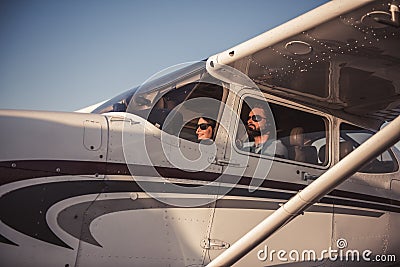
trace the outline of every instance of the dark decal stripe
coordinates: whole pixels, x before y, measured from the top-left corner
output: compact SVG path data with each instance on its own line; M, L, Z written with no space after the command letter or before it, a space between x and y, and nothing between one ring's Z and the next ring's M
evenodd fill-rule
M323 197L319 202L328 204L332 204L337 205L354 207L363 208L364 208L387 211L393 212L400 213L400 208L391 206L383 205L372 203L368 203L350 200L337 199L328 197Z
M34 238L56 245L67 248L71 248L57 237L48 226L46 220L46 214L49 208L59 201L83 195L105 193L134 192L140 192L142 191L138 184L132 181L87 180L82 181L66 181L32 185L14 190L3 195L0 200L1 220L6 224L18 231ZM261 190L250 193L247 189L241 188L234 188L227 194L232 196L249 197L256 197L283 200L287 200L294 195L295 192L289 193ZM151 182L141 182L146 184L146 188L150 189L150 192L165 193L180 193L180 188L170 184ZM320 201L324 203L370 208L370 204L366 205L365 203L353 201L333 199L326 197ZM194 187L193 194L203 194L216 195L221 188L217 186L209 186L207 187ZM399 208L381 205L376 205L376 209L400 212ZM89 235L90 231L86 230L87 236L82 237L89 243L95 243L94 238ZM82 215L76 214L72 219L82 226ZM96 206L95 198L91 204ZM163 207L161 203L155 207Z
M22 188L7 193L1 197L0 202L1 218L2 222L20 232L37 239L56 245L67 248L71 248L55 235L48 226L46 220L46 213L51 206L58 202L72 197L89 194L95 194L103 191L106 186L104 183L85 181L86 182L77 181L75 182L65 182L35 185Z
M213 181L220 176L219 174L207 172L188 172L174 168L157 167L138 165L133 165L128 168L127 164L119 163L91 162L87 161L65 161L43 160L32 160L28 161L16 161L0 162L0 185L6 184L14 181L42 177L65 175L85 175L104 174L113 175L117 174L122 175L130 175L130 169L134 171L133 175L142 176L160 176L168 178L177 178L207 181ZM355 200L359 200L399 206L400 208L400 201L393 199L374 196L353 192L344 191L335 189L327 195ZM269 188L282 190L297 191L304 189L305 185L293 183L267 180L263 180L261 187L267 189ZM242 177L237 184L244 185L249 185L252 177ZM238 178L234 176L224 175L224 181L234 181ZM55 171L60 168L59 172Z
M132 175L145 176L161 176L167 178L176 178L196 180L207 181L213 181L222 175L220 174L205 172L187 172L174 168L140 166L136 165L130 168L135 173ZM398 206L400 207L400 201L392 199L374 196L353 192L349 192L335 189L327 195L351 199L352 200L361 200L380 203L378 204L386 204ZM305 188L307 185L293 183L269 180L264 179L259 188L268 189L277 189L297 192ZM111 163L107 165L107 174L111 175L116 174L122 174L131 175L128 166L125 164ZM237 184L248 186L253 178L251 177L241 177ZM236 176L223 174L223 180L228 182L237 180Z
M13 242L2 235L0 233L0 243L4 243L9 245L18 246L19 246L19 245Z
M70 248L51 231L47 225L45 218L45 214L50 207L61 200L83 195L107 192L135 192L142 191L135 182L95 180L93 181L80 181L43 184L18 189L2 196L0 202L1 218L4 223L23 233L43 241L64 247ZM1 174L0 183L4 184L14 181L41 177L63 175L77 175L110 174L130 175L129 169L126 164L106 164L102 162L52 161L21 161L17 162L0 162ZM320 202L330 204L395 212L400 213L399 201L385 198L338 190L334 190L327 196L321 199ZM228 194L233 196L254 197L287 200L305 186L300 184L266 180L262 184L263 189L251 193L246 189L234 187ZM197 179L203 181L213 181L220 175L213 173L201 172L195 173L169 168L133 165L132 169L135 175L142 176L161 176L171 178ZM168 184L150 183L153 187L153 192L159 192L180 193L178 189ZM217 194L221 188L208 186L206 191L200 187L199 191L192 192L196 194ZM241 177L239 184L246 185L250 184L251 177ZM275 189L293 191L289 193L271 191L270 188ZM226 176L224 181L231 181L238 177ZM188 183L186 186L196 187L197 185ZM368 201L376 203L366 203L362 201ZM89 235L86 239L91 240Z
M30 179L34 178L55 176L68 175L85 175L106 174L106 162L78 161L68 161L46 160L25 160L23 161L14 161L0 162L0 186L9 183L16 181Z
M335 196L339 197L352 199L357 198L357 200L361 200L373 202L378 202L382 204L387 204L400 206L400 201L395 200L381 197L368 195L360 193L349 192L340 190L333 190L329 195Z
M85 161L72 161L33 160L29 161L16 161L0 162L1 177L0 178L0 185L14 181L42 177L64 175L83 175L106 174L111 175L115 174L126 175L130 175L130 170L126 164L118 163L93 162ZM208 181L213 181L221 175L208 172L188 172L174 168L158 167L138 165L133 165L129 167L134 172L133 174L139 176L160 176L168 178L177 178ZM344 191L335 189L328 195L352 199L374 202L381 204L386 204L400 206L400 201L398 200L374 196L353 192ZM268 180L264 180L260 187L294 191L298 191L304 189L305 185L301 184L292 183ZM237 184L245 185L249 185L252 177L242 177ZM236 181L237 177L228 175L224 175L224 181Z
M83 181L53 182L49 183L32 185L14 190L3 195L0 200L1 220L7 225L20 232L37 239L56 245L68 248L71 248L55 235L48 226L46 220L46 214L49 208L60 201L78 196L91 194L129 192L139 192L143 190L133 181L117 181L93 180L91 181ZM250 193L245 189L234 188L230 193L231 195L244 196L255 196L267 198L282 199L288 200L292 195L288 193L282 193L271 191L262 191ZM171 184L152 182L141 182L146 184L146 188L158 193L180 193L181 189ZM207 187L194 187L193 193L196 194L216 195L221 188L217 186L209 186Z

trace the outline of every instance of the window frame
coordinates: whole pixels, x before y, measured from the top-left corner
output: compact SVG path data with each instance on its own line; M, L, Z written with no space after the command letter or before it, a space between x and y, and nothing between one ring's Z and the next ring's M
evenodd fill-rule
M356 172L365 175L371 175L394 174L399 172L400 170L400 165L398 159L392 149L392 147L390 147L382 153L376 157L376 158L382 155L383 153L388 152L388 153L394 164L394 168L393 171L389 172L367 172L360 170ZM343 124L346 124L350 126L359 128L360 132L365 131L366 134L371 132L371 136L365 140L365 141L359 144L359 146L361 145L375 134L376 134L376 131L369 129L366 128L344 120L341 120L338 126L338 144L340 143L340 139L342 138L341 130ZM339 156L340 154L340 147L338 147L337 152ZM350 136L348 137L352 139L356 142L357 142L355 139ZM357 148L356 146L353 150ZM363 168L367 166L366 164Z
M316 169L325 170L329 169L331 166L333 161L332 152L333 142L332 133L333 125L333 120L330 116L323 112L306 107L291 101L281 100L280 98L271 96L263 93L263 98L247 90L236 96L239 98L237 110L238 114L242 114L244 100L248 97L258 100L267 101L268 105L272 104L281 106L298 111L304 112L310 114L320 117L323 121L325 126L326 151L326 155L328 158L326 165L322 165L298 161L291 159L287 159L261 154L257 154L245 151L239 148L236 143L233 146L235 152L239 154L244 155L255 158L259 158L268 160L272 160L293 165L309 167ZM236 121L233 129L235 138L235 141L237 136L239 125L239 121ZM317 157L319 152L317 151ZM240 120L240 115L238 119Z

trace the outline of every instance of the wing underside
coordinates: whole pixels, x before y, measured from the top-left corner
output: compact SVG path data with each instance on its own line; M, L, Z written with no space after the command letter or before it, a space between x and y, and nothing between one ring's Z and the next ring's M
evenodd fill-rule
M391 14L389 8L388 1L332 1L279 27L267 32L244 43L214 56L209 59L222 64L227 64L245 73L264 91L314 107L326 110L340 117L355 116L380 122L394 120L400 113L400 28L377 22L376 18L391 20Z

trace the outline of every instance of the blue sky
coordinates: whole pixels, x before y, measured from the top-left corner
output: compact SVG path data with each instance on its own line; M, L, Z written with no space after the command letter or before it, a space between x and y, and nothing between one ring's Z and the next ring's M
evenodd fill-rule
M143 82L150 76L163 69L179 63L204 59L214 54L225 50L308 11L326 2L326 0L292 0L202 1L108 0L71 0L67 1L51 0L0 0L0 109L20 109L73 111L112 97Z

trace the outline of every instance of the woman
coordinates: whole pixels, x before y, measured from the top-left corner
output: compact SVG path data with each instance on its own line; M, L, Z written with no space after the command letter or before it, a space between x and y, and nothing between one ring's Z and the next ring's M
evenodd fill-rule
M209 140L211 143L213 137L215 125L215 121L211 119L203 117L200 117L197 124L196 134L197 134L198 141L207 140Z

